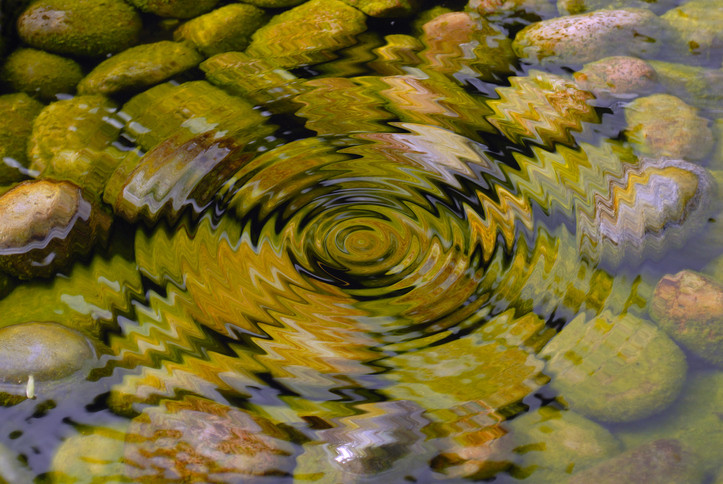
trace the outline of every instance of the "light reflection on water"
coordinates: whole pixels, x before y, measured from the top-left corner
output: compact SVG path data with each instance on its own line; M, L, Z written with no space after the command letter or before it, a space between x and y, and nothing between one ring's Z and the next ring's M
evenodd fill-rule
M110 243L54 279L20 285L0 302L6 325L28 321L62 320L103 341L103 354L84 380L38 387L38 398L0 409L0 437L24 473L65 482L58 472L96 473L100 482L113 478L152 482L218 481L269 482L456 482L468 479L556 481L632 449L695 462L686 478L715 474L721 433L714 409L723 385L716 367L678 346L650 321L647 305L661 276L686 268L711 271L718 253L716 176L700 166L721 164L714 151L695 164L640 155L624 134L626 102L582 92L563 68L532 66L510 57L490 71L474 47L380 34L391 25L380 21L380 32L362 36L335 59L283 74L254 59L259 86L252 85L243 56L224 78L209 60L204 81L160 85L130 100L116 117L125 123L122 143L134 145L106 187L104 199L118 217ZM497 22L511 38L526 20L503 18ZM699 111L711 121L720 114L720 105L709 104ZM73 452L94 464L63 465Z

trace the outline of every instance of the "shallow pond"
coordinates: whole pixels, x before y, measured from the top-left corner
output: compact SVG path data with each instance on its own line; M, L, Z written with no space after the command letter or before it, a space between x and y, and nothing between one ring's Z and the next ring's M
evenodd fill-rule
M15 482L576 482L723 482L723 254L719 181L723 174L723 6L719 0L482 1L412 4L403 1L259 0L253 2L107 0L90 5L77 0L4 1L2 7L4 58L0 74L0 182L0 481Z

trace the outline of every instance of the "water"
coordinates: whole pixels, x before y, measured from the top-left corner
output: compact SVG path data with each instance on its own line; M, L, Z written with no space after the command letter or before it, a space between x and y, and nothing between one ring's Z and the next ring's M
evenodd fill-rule
M720 369L681 343L672 341L650 316L649 305L660 278L687 268L719 276L719 202L715 180L721 161L720 97L713 92L697 95L659 80L652 91L679 94L714 128L715 145L680 162L647 154L627 131L626 108L636 95L612 98L580 90L570 76L571 66L537 65L510 57L509 39L537 18L529 14L491 16L492 61L473 43L420 37L410 20L369 20L367 32L323 62L308 52L282 70L270 60L224 53L158 87L111 96L121 107L92 128L110 138L104 150L119 166L82 179L93 189L101 178L103 202L116 214L108 240L51 279L22 282L0 301L3 326L30 321L56 321L78 329L98 343L98 359L70 378L36 384L35 396L0 408L1 469L23 482L423 482L600 480L600 474L575 474L599 465L607 477L629 466L653 481L663 475L675 482L713 482L720 466ZM666 51L656 59L691 63ZM652 455L676 465L649 464ZM706 64L711 80L720 65ZM720 332L709 322L711 341Z

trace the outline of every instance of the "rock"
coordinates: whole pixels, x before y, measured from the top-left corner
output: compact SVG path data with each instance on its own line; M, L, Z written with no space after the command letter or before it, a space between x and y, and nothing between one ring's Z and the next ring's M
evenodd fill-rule
M682 158L691 161L704 159L713 148L713 138L708 121L697 114L697 109L686 104L677 97L666 94L656 94L636 99L625 107L625 116L628 126L625 132L629 141L641 153L658 157Z
M108 95L121 91L132 90L157 84L198 65L203 59L194 49L185 43L168 41L161 41L156 43L139 45L128 49L102 62L89 73L78 85L78 94L101 94Z
M393 18L398 17L407 17L416 11L419 6L418 0L342 0L346 3L358 9L368 16L373 17Z
M29 45L36 48L60 54L97 57L121 51L136 43L141 29L141 19L136 11L122 0L100 0L89 2L82 0L40 0L33 2L22 14L17 22L19 37Z
M53 457L51 469L52 482L58 484L91 484L100 480L122 482L126 479L124 475L124 465L122 461L126 429L122 426L110 427L83 427L79 433L66 438L57 449Z
M520 454L519 466L527 473L531 473L530 478L532 482L563 482L566 476L595 464L600 461L616 455L622 450L622 444L607 430L598 424L571 411L563 411L547 406L527 413L514 419L506 424L510 433L504 438L512 441L513 451Z
M616 429L616 434L628 448L633 448L661 439L677 439L685 449L699 459L699 466L706 473L715 472L720 467L720 450L723 446L723 421L720 415L720 410L723 406L723 371L705 371L690 375L678 400L663 413L654 418L626 424Z
M193 396L189 396L177 401L165 401L159 407L150 407L132 421L127 433L124 457L127 476L136 481L154 481L174 478L184 482L266 482L270 476L282 476L290 473L294 463L294 450L287 434L271 422L247 411Z
M282 67L294 67L332 60L334 51L353 45L357 42L356 36L366 30L366 17L363 13L339 0L309 0L301 5L274 16L269 23L254 32L251 43L246 51L249 55L265 59L270 59Z
M483 79L490 80L502 77L512 72L516 59L511 47L511 43L506 34L482 18L473 18L470 14L463 12L452 12L437 17L423 25L423 33L421 40L428 47L421 55L429 68L451 75L466 68L471 69Z
M615 484L627 482L653 482L662 484L699 483L703 482L703 474L698 465L697 459L676 439L661 439L628 451L581 472L574 473L568 484Z
M599 98L604 96L623 97L635 97L650 93L655 89L657 77L656 72L648 63L635 57L621 56L614 56L605 58L584 65L582 69L574 74L574 79L581 88L592 92Z
M88 360L96 358L96 350L88 338L74 330L53 322L29 322L0 328L0 383L5 384L25 384L31 374L36 382L59 380L73 374L84 366Z
M65 151L74 152L83 149L90 149L101 151L109 146L118 137L120 130L117 125L109 120L116 108L115 104L103 96L99 95L85 95L55 102L45 107L34 121L32 134L28 142L28 156L30 160L30 168L42 173L52 165L53 158L60 155Z
M0 96L0 186L25 179L25 168L28 164L26 152L27 142L32 132L33 121L43 108L41 103L31 98L25 92Z
M674 275L667 275L660 279L650 302L649 309L651 318L676 341L690 351L716 366L723 366L723 285L708 277L690 270L684 270Z
M7 59L0 72L0 80L15 91L21 91L43 100L55 100L58 94L75 94L76 86L83 76L81 66L74 60L43 51L30 48L21 48L14 51Z
M292 7L301 4L307 0L245 0L244 3L253 5L262 8L267 8L271 9L284 8Z
M553 18L559 16L555 7L549 0L468 0L467 8L478 13L484 17L488 17L496 19L499 17L507 18L524 17L529 17L535 20Z
M650 65L655 69L660 83L667 93L678 97L687 103L700 109L715 113L723 110L723 69L712 69L676 63L657 61L650 61Z
M38 180L23 182L0 196L0 266L5 272L22 279L53 276L55 272L64 268L78 256L87 253L97 240L106 236L111 222L109 216L85 198L77 185L64 181Z
M126 120L125 133L142 148L148 151L167 138L174 136L180 144L200 134L208 132L221 133L226 136L239 136L248 139L249 134L241 135L244 130L256 129L252 137L261 138L272 131L265 123L265 117L249 103L240 97L230 95L205 81L193 81L177 85L170 83L160 84L135 96L124 105L119 116Z
M596 420L608 422L628 422L655 414L666 408L677 396L683 384L687 367L684 354L663 332L651 324L630 314L614 317L608 311L589 321L582 314L571 321L543 350L540 355L548 360L546 369L552 377L552 387L557 390L573 410Z
M720 64L723 52L723 32L720 27L723 22L723 10L718 0L690 0L675 8L670 9L661 16L661 20L665 22L677 34L681 52L687 62Z
M252 5L238 3L224 6L188 21L180 26L174 33L174 40L186 40L190 42L207 57L229 51L242 51L248 46L252 34L266 21L266 16L263 10Z
M130 3L143 12L149 12L162 17L189 18L195 17L212 9L218 2L218 0L129 0Z
M678 5L678 0L653 0L649 1L645 0L557 0L557 8L560 15L568 15L579 14L596 10L601 9L641 8L650 10L659 15L673 7Z
M646 57L653 55L659 46L659 42L650 41L661 35L661 22L653 13L645 9L620 9L618 10L599 10L589 13L555 18L531 24L518 32L513 43L513 49L519 57L533 63L574 65L586 63L610 56L623 55Z

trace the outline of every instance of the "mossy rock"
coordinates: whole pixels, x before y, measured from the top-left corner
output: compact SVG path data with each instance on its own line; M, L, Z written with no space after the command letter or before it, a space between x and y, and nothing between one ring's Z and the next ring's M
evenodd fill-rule
M118 424L114 426L94 427L84 427L76 434L66 438L56 450L52 461L50 475L54 484L73 484L105 481L128 482L125 472L125 467L122 460L126 435L127 425Z
M272 60L282 67L294 67L313 64L334 59L333 52L356 43L356 36L366 30L366 17L363 13L339 0L310 0L302 4L273 17L269 23L254 32L251 42L246 52L252 56Z
M610 96L627 98L634 97L651 93L656 87L657 75L655 69L648 63L638 58L626 56L611 56L584 65L582 69L574 73L574 78L580 87L594 93L598 98L602 96Z
M655 69L660 84L668 94L674 95L689 104L700 109L715 112L723 109L723 69L714 69L671 62L655 61L650 61L650 65Z
M238 3L224 6L188 21L179 27L174 33L174 39L178 41L185 40L191 43L208 58L216 54L231 51L242 51L248 46L252 34L266 21L266 15L263 10L252 5Z
M162 41L154 43L139 45L125 50L102 62L89 73L78 85L78 94L101 94L108 95L118 92L138 89L155 85L196 66L202 59L195 49L183 42Z
M571 409L596 420L608 422L628 422L655 414L665 409L677 397L683 384L687 368L685 356L666 334L651 324L630 314L615 317L606 312L588 321L583 313L569 323L543 350L540 355L548 360L546 370L552 377L551 385L569 405Z
M342 0L346 3L358 9L367 15L373 17L391 18L402 17L406 17L415 12L419 5L419 2L415 0Z
M17 25L20 38L29 45L36 48L59 54L96 57L122 51L136 43L142 26L141 18L135 10L122 0L97 0L90 2L83 0L39 0L32 3L19 17Z
M58 94L75 94L76 86L83 76L82 67L72 59L31 48L21 48L16 50L8 57L0 71L0 80L16 91L21 91L43 100L55 100Z
M524 474L527 474L532 482L562 482L571 474L615 455L622 451L622 443L607 430L598 424L572 411L559 410L553 407L542 407L516 418L505 425L510 433L503 438L509 440L514 452L520 455L518 465Z
M218 0L129 0L129 3L144 12L148 12L163 17L188 18L192 18L209 11L218 3Z
M27 150L27 143L31 135L35 118L42 110L44 106L24 93L16 93L0 96L0 146L0 185L4 185L19 181L26 177L24 170L28 165Z
M712 67L718 67L723 55L723 31L720 26L723 22L723 10L718 0L691 0L669 10L661 15L661 19L677 34L681 52L688 62L705 63Z
M34 121L32 134L28 142L28 156L30 160L30 168L41 173L52 164L52 159L65 151L73 152L82 149L103 150L116 140L120 132L119 127L109 119L116 109L115 104L104 96L98 95L84 95L70 99L57 101L45 107Z

